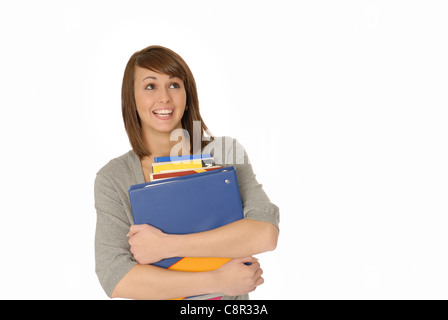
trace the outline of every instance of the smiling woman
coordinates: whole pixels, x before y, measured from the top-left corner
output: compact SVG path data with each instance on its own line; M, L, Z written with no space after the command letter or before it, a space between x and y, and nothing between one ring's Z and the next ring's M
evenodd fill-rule
M135 77L135 96L136 106L143 132L145 141L148 141L148 137L152 136L160 132L171 132L175 129L181 128L181 120L184 114L186 107L186 94L182 80L176 77L157 73L153 71L136 66Z
M122 111L125 127L132 147L139 157L149 156L150 154L147 148L149 135L141 132L151 128L142 125L142 117L164 120L173 120L168 123L158 123L167 129L175 123L178 129L180 125L190 133L190 146L193 147L193 121L199 121L201 125L201 135L200 140L202 149L213 138L202 118L199 111L199 103L195 81L192 73L185 61L177 54L170 49L159 46L151 46L135 53L130 59L124 73L122 89ZM152 111L173 110L173 118L165 118L161 115L157 115ZM208 135L211 139L203 139L204 135ZM148 104L152 105L150 111Z
M234 139L223 139L211 136L200 115L196 86L192 73L182 58L171 50L158 46L152 46L135 53L130 59L125 70L122 88L122 114L132 150L117 158L113 159L98 172L95 182L95 205L97 212L97 224L95 240L96 271L101 284L108 296L137 299L167 299L201 295L201 299L220 296L224 299L248 299L248 294L264 282L259 262L252 255L275 249L278 235L279 210L269 199L256 179L244 148ZM179 128L190 137L189 147L180 149L183 155L212 150L212 154L222 153L222 157L215 157L215 161L222 166L235 166L243 208L244 218L215 229L197 233L178 235L168 234L148 224L134 225L128 192L129 186L149 182L155 157L170 155L177 142L171 140L171 134ZM218 257L232 259L217 269L203 272L187 272L164 269L150 264L171 257ZM192 140L200 141L201 150L193 150L196 144ZM201 125L199 131L195 124L199 121ZM200 136L199 140L194 136L198 130ZM176 202L176 193L171 196Z

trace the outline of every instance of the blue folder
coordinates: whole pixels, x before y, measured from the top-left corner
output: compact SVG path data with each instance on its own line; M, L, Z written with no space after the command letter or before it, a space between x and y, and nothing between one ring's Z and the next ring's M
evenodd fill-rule
M160 157L155 157L154 160L155 163L168 162L177 161L194 160L198 159L211 158L211 155L209 154L197 154L195 155L176 156L170 157L172 156Z
M129 194L133 216L135 224L149 224L169 234L185 234L201 232L217 228L243 218L243 211L235 167L226 167L211 171L135 185L129 188ZM153 264L157 266L167 268L179 261L183 257L172 257Z

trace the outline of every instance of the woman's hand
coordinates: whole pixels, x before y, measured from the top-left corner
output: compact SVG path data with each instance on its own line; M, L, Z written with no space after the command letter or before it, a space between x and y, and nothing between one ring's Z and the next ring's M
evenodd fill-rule
M168 251L168 245L169 235L154 227L147 224L140 225L132 225L128 234L129 240L130 250L133 255L135 260L140 264L149 264L154 263L166 258L171 257Z
M254 291L256 287L264 283L264 280L261 276L263 272L257 259L253 257L249 257L245 258L237 258L233 259L214 271L217 283L217 292L222 292L223 294L232 296L245 294ZM250 265L246 265L245 263L251 263Z

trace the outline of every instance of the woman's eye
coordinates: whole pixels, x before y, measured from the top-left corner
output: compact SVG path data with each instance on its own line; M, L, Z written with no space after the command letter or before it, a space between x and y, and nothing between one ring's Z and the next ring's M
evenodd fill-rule
M155 89L153 88L155 87L154 84L150 84L144 89L149 90Z
M170 88L180 88L180 85L177 83L172 83L170 86Z

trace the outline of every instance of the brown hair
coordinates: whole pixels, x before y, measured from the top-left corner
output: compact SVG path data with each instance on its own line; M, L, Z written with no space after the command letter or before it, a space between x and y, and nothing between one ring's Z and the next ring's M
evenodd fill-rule
M176 53L169 49L161 46L150 46L133 54L126 65L122 85L122 112L125 128L128 135L131 146L140 159L146 156L151 156L143 140L140 118L137 111L134 92L134 76L136 66L148 69L155 72L161 73L180 78L184 83L186 94L186 105L189 109L185 111L181 120L182 128L188 130L190 137L190 152L193 153L193 127L194 121L200 121L201 126L201 151L213 138L207 127L203 121L199 111L199 103L195 81L192 73L185 61ZM203 141L204 132L210 137L210 141ZM200 150L194 150L195 153Z

